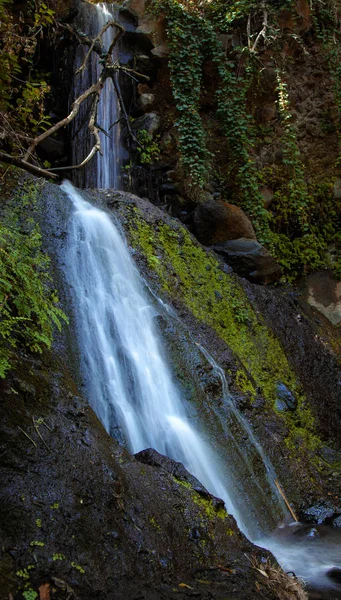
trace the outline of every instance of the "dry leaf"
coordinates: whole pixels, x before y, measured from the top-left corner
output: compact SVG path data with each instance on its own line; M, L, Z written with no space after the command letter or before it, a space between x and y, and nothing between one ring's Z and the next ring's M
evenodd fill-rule
M269 578L268 574L264 571L260 569L256 568L256 570L258 570L261 574L267 578Z
M180 587L182 588L193 589L192 587L184 583L180 583L179 586Z

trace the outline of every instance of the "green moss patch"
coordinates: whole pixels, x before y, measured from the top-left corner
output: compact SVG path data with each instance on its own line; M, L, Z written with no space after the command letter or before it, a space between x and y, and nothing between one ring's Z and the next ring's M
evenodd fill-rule
M277 384L282 383L296 396L298 405L295 412L279 413L289 428L288 444L291 448L295 443L296 438L302 441L302 435L307 446L314 450L319 444L319 440L314 434L314 424L312 415L301 394L298 381L278 340L266 326L261 316L252 306L236 276L227 274L222 271L216 258L208 253L196 242L185 228L177 224L172 227L161 221L154 223L146 223L140 210L134 207L129 220L129 234L132 245L139 249L150 269L157 275L161 293L171 298L175 298L185 305L199 321L214 329L220 338L224 340L239 360L243 368L238 370L235 382L242 391L250 393L253 399L257 393L265 397L267 410L273 410L277 395Z

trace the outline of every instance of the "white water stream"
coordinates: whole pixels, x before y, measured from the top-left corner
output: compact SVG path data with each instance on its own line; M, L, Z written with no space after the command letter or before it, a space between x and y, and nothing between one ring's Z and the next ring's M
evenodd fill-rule
M123 440L132 453L150 447L180 462L207 487L210 492L224 500L228 511L236 517L242 528L246 530L243 516L239 514L228 492L228 475L221 466L219 458L201 434L194 430L184 410L182 400L165 361L153 320L157 313L145 295L138 273L132 261L124 240L108 214L85 201L77 190L68 182L64 182L62 188L73 204L74 210L68 234L65 271L74 299L77 326L88 393L92 405L108 432Z

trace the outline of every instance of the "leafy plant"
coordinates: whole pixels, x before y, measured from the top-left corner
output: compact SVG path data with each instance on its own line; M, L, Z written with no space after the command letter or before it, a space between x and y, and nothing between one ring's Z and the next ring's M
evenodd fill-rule
M140 145L137 148L137 152L139 153L140 163L143 164L149 164L153 162L157 161L160 153L160 148L158 142L158 138L154 139L153 135L144 129L140 129L137 134L137 138ZM125 167L128 171L130 168L130 164Z
M58 307L58 296L51 286L52 282L49 272L49 257L41 250L41 234L38 226L32 219L20 220L15 211L11 211L0 225L0 377L5 377L6 373L12 364L15 348L22 346L27 347L30 351L41 353L43 349L51 346L53 330L55 326L59 331L63 321L68 322L67 318L63 311ZM32 185L29 192L34 193ZM41 526L40 519L36 526Z

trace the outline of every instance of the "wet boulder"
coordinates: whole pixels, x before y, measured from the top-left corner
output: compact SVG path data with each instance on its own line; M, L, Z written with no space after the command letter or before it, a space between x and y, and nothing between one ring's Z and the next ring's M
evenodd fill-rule
M202 485L198 479L197 479L187 471L183 464L157 452L154 448L148 448L134 455L135 459L143 463L157 468L163 470L174 477L177 480L187 483L200 495L211 499L215 507L224 507L224 501L215 497L207 491L207 489Z
M195 234L199 241L206 245L210 245L240 238L250 239L255 240L256 238L254 230L250 221L246 214L238 207L210 197L206 202L198 205L194 213Z
M288 411L292 411L296 409L297 405L297 401L294 395L282 382L277 385L277 397L275 403L276 408L279 412Z
M303 516L306 521L311 522L317 523L318 525L325 524L335 523L335 519L341 514L341 507L337 507L328 500L322 500L315 504L303 512Z
M216 252L223 257L224 261L233 268L236 273L254 283L263 284L270 284L279 281L282 274L281 268L266 248L254 239L241 238L213 244L211 248Z

